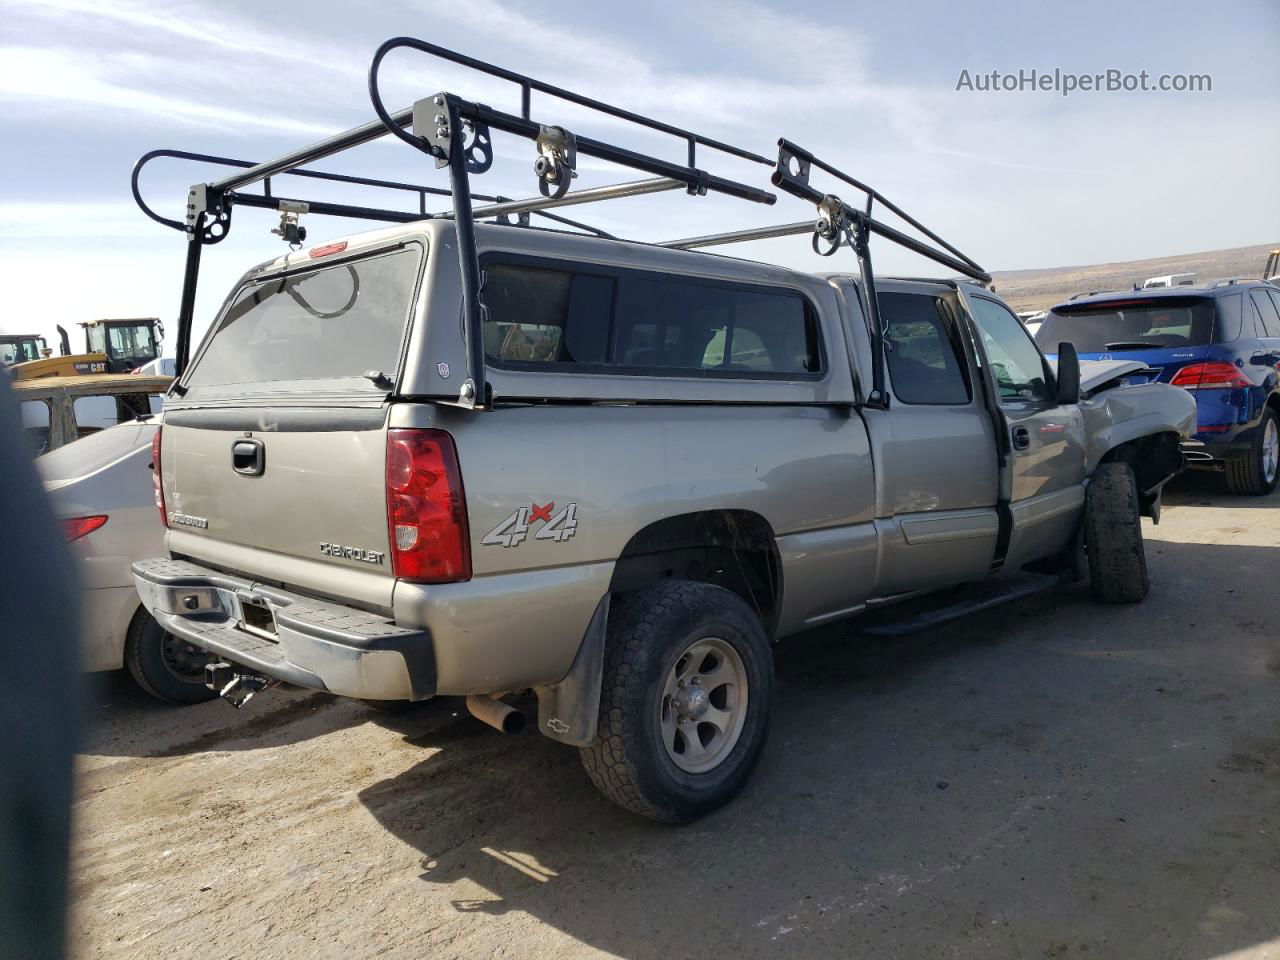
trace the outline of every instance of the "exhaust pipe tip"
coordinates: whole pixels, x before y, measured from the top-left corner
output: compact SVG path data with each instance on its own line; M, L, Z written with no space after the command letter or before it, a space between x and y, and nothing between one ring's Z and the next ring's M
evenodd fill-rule
M466 708L474 717L506 735L520 734L524 729L526 722L524 714L510 705L486 696L470 695L465 698Z

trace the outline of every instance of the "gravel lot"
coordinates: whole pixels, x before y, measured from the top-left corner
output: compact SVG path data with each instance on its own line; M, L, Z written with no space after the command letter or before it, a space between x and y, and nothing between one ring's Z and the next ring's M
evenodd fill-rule
M1139 607L1102 608L1080 586L1061 589L901 640L871 639L844 624L787 641L778 653L779 694L769 748L750 789L729 808L688 828L650 825L611 806L591 789L574 752L533 734L505 739L445 700L393 719L323 694L271 690L238 713L220 702L179 710L152 705L120 676L100 678L93 690L92 730L79 765L72 932L77 957L511 957L1050 957L1280 957L1280 498L1233 500L1194 476L1170 491L1160 527L1146 526L1152 595Z

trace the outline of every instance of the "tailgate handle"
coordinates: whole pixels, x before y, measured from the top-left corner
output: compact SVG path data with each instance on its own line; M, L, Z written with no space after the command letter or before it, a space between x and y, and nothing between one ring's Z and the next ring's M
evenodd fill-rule
M262 441L257 439L238 439L232 443L232 453L233 469L236 473L247 476L259 476L263 474L265 466L265 447Z

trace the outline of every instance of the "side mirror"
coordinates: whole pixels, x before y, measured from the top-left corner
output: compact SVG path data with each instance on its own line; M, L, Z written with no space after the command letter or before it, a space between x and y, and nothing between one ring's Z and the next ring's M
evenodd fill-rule
M1057 393L1056 400L1059 405L1073 405L1078 403L1080 398L1080 372L1078 355L1073 343L1064 341L1059 343L1058 350Z

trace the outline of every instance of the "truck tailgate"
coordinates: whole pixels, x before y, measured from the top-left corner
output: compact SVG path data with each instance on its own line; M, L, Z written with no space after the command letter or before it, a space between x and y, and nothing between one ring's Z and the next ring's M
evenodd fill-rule
M307 591L353 597L354 590L366 604L389 609L394 582L388 551L384 429L258 431L187 425L182 414L172 414L163 427L161 458L163 483L173 552L226 567L246 575Z

